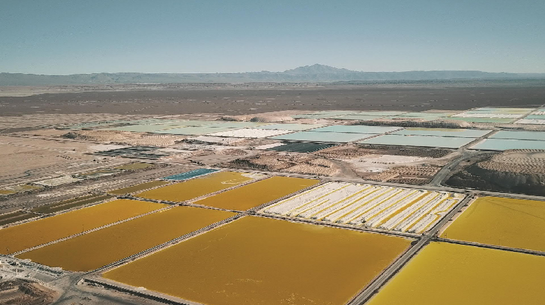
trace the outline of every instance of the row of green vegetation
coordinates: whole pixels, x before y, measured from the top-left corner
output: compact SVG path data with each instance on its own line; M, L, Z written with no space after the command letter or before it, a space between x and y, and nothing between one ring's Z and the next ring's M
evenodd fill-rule
M39 213L55 213L59 211L70 209L76 207L90 204L105 200L113 197L109 195L88 195L90 196L85 196L63 201L47 205L40 206L33 209L32 208L32 212Z
M157 181L153 181L145 183L140 184L133 186L125 188L113 190L108 192L109 194L116 195L123 195L140 191L145 190L152 188L169 184L169 182L158 180Z
M36 216L35 214L23 212L24 211L18 211L14 212L0 215L0 226L31 218Z

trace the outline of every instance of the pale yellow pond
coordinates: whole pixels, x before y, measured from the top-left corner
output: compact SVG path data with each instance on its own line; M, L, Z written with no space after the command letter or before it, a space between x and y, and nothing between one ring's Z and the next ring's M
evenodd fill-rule
M446 243L431 243L418 254L373 297L366 305L462 305L486 305L545 304L545 257L506 251Z
M163 208L167 206L162 204L133 200L116 200L54 216L45 218L0 230L0 254L9 254L76 234L122 220Z
M403 238L271 219L258 217L245 217L231 223L105 273L106 278L138 287L142 287L204 304L246 304L250 305L265 304L329 305L346 303L410 246L411 240Z
M319 180L287 177L276 176L253 183L206 198L194 203L219 208L237 210L246 210L283 197L300 190L319 183Z
M66 270L77 271L90 271L174 239L186 234L235 215L235 213L183 206L185 207L177 207L148 215L100 230L21 254L19 258L27 259L53 267L61 267Z
M219 172L216 173L178 183L139 193L137 196L143 198L159 200L163 200L177 202L188 200L218 191L238 185L253 179L253 178L245 174L236 172Z
M481 197L471 204L440 236L446 238L495 245L541 251L545 251L545 202L528 200L513 199L494 197Z

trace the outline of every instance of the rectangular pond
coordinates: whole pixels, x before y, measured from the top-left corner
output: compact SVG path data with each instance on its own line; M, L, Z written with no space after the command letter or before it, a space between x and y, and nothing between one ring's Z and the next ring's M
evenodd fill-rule
M389 134L391 135L385 135L358 142L364 144L394 145L407 146L437 147L446 148L459 148L470 143L470 142L474 141L474 138L450 137L422 136L413 136L395 135Z
M166 134L183 135L202 135L214 133L224 131L235 129L234 127L211 126L200 126L196 127L182 127L156 131L156 133Z
M305 131L296 133L278 136L271 138L278 140L300 141L319 142L325 142L336 143L351 142L374 136L375 134L349 133L327 132Z
M290 217L295 219L302 218L327 222L347 224L420 234L430 229L452 208L465 197L461 194L399 188L384 186L375 186L364 184L355 184L335 182L329 182L294 196L278 202L261 210L260 213Z
M407 128L402 130L391 133L394 135L408 135L415 136L413 135L426 136L453 137L472 138L477 138L485 135L491 132L492 130L463 129L451 129L429 128Z
M275 176L237 188L194 202L196 204L225 209L244 211L281 198L290 194L314 185L320 182L319 180L290 177Z
M303 153L309 153L317 151L328 148L334 146L334 144L329 144L309 143L289 143L284 145L274 146L267 150L280 151L296 152Z
M226 305L230 304L267 305L290 304L305 305L328 304L345 304L366 286L410 246L412 240L399 237L340 229L259 217L247 216L150 255L104 273L102 277L137 287L141 287L202 304Z
M324 125L320 124L298 124L289 123L285 124L273 124L254 127L259 129L276 130L287 130L294 131L307 130L321 127Z
M182 181L185 180L197 177L203 175L219 171L215 169L202 168L198 168L200 169L197 169L182 173L169 176L163 178L163 179L168 180Z
M493 123L501 124L505 124L510 123L516 120L516 118L496 118L480 117L476 118L468 117L454 117L452 116L448 118L448 120L452 120L463 121L471 123L486 123L495 124Z
M383 133L390 132L401 129L400 127L373 126L357 125L334 125L311 130L314 132L326 132L349 133L373 134L379 134Z
M545 141L525 140L501 139L486 139L470 147L471 149L482 150L493 150L500 151L514 149L545 149Z
M0 254L11 254L26 249L90 230L133 217L166 207L168 206L157 203L132 200L117 200L61 214L6 228L0 230L0 239L1 241Z
M543 288L545 264L545 257L507 251L503 251L478 247L446 243L433 242L426 246L414 257L368 301L365 305L425 305L437 304L446 305L485 305L542 304L545 299L545 292Z
M204 195L222 190L239 185L254 179L251 175L237 172L224 172L219 172L194 179L173 184L137 194L136 196L147 199L171 201L176 202L180 202L196 198Z
M526 140L545 141L545 132L533 131L499 131L493 135L488 138L493 139L509 139Z
M38 263L53 267L60 267L65 270L87 272L109 264L184 235L235 215L236 213L182 206L151 214L119 224L31 251L18 255L22 259L29 259Z
M480 197L468 206L463 212L440 236L445 238L473 242L492 245L539 251L545 251L545 206L545 201L540 201L493 197Z

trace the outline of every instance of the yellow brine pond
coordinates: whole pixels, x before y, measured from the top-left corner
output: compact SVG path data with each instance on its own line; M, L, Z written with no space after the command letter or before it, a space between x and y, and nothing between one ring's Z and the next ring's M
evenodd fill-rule
M33 247L103 226L169 206L162 204L133 200L115 200L112 201L50 217L45 218L0 230L0 254L11 254L29 248Z
M75 271L90 271L109 264L202 228L235 215L235 213L184 206L161 211L93 232L21 254L18 258L27 259L53 267L61 267L66 270Z
M366 305L390 305L394 304L413 305L427 305L431 304L452 305L489 305L544 304L545 294L543 287L545 280L545 257L506 251L454 244L434 242L425 247L422 251L409 261Z
M541 201L514 199L494 197L481 197L474 201L440 236L444 238L494 245L517 248L541 251L545 251L545 202Z
M147 191L137 194L138 197L157 200L161 200L179 202L188 200L235 186L236 186L253 179L252 175L238 172L219 172L182 182L177 183L170 185Z
M267 179L256 182L231 190L194 202L197 204L214 207L235 210L245 210L259 206L266 203L283 197L295 192L319 183L319 180L288 177L275 176Z
M105 278L137 287L142 287L199 303L219 305L224 304L274 305L283 304L311 305L328 304L345 304L368 284L410 246L410 239L286 221L266 218L248 216L158 252L104 273Z

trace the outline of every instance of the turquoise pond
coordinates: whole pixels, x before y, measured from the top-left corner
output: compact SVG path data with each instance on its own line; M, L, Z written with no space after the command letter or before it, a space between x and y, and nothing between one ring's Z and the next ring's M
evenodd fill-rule
M398 135L415 135L428 136L451 137L476 138L483 136L491 132L492 130L465 129L444 129L422 128L408 128L403 130L397 131L391 134Z
M376 135L374 134L346 133L328 132L305 131L296 133L278 136L271 138L277 140L300 141L321 142L342 143L351 142L374 136Z
M367 139L358 143L365 144L392 145L407 146L437 147L442 148L458 148L468 144L474 140L474 138L450 137L422 136L415 136L393 135L385 135Z
M545 141L525 140L501 139L487 139L483 141L474 145L469 148L476 150L491 150L500 151L512 149L545 149Z
M541 141L545 141L545 132L533 131L500 131L495 134L491 136L490 135L490 139L509 139L528 140Z
M379 134L383 133L390 132L401 129L400 127L392 127L376 126L354 125L335 125L333 126L329 126L316 129L312 130L314 132L327 132L350 133L373 134Z

